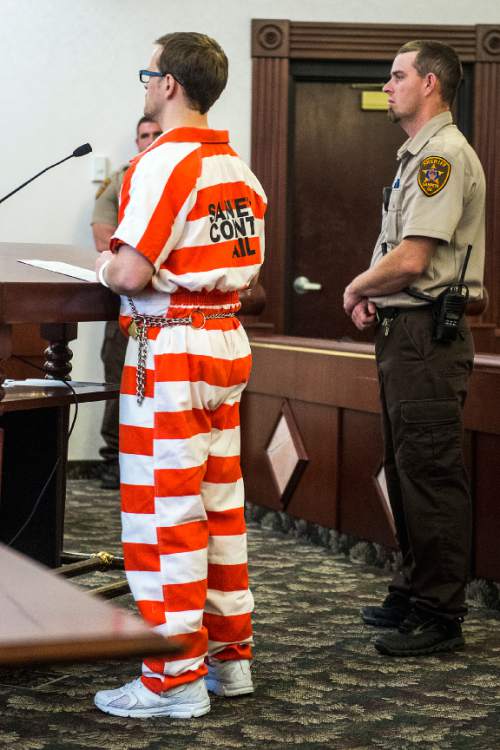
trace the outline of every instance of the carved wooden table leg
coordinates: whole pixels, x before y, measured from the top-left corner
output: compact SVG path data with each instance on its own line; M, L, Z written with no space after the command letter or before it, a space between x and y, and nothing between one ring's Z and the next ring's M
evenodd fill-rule
M67 342L77 338L77 323L68 323L66 324L42 324L40 327L41 337L49 341L49 346L44 352L47 359L44 364L44 369L46 373L45 377L51 379L68 379L72 369L71 361L73 354Z
M12 349L12 326L7 324L0 324L0 401L5 396L5 391L2 385L5 379L5 372L3 368L3 363L10 358Z

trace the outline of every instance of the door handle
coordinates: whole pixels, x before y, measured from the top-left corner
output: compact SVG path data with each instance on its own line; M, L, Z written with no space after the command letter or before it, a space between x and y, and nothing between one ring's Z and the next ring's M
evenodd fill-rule
M315 282L311 282L306 276L300 276L294 279L293 285L294 291L298 294L304 294L311 291L320 291L322 288L322 284Z

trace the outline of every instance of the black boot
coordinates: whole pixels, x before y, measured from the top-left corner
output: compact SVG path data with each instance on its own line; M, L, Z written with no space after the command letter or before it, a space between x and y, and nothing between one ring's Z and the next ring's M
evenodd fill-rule
M398 628L411 611L412 606L410 600L406 597L397 593L389 593L385 599L381 606L369 606L362 608L361 612L362 620L367 624L379 627Z
M461 618L449 619L437 616L427 611L420 610L416 606L400 626L397 632L387 633L378 637L374 643L376 649L382 654L401 657L408 656L430 655L435 653L446 652L461 648L465 645L461 627Z

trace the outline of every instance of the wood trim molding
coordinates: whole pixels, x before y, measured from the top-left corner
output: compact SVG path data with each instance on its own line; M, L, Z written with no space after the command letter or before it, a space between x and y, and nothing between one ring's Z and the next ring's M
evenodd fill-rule
M286 398L282 404L277 421L273 429L265 451L271 475L275 484L276 490L284 510L287 508L304 471L309 463L309 457L303 443L301 434L288 400Z
M475 61L480 62L491 62L500 63L500 27L488 26L476 26L476 32L477 36L476 53Z
M474 146L484 167L486 176L487 202L486 208L487 238L485 266L485 282L490 294L489 306L481 318L482 322L493 323L498 327L500 319L500 215L496 207L496 202L500 189L500 57L498 63L482 62L475 63L474 80L475 97L474 106Z
M429 38L431 29L433 39L454 45L463 61L470 61L475 58L476 48L475 28L471 26L445 26L433 27L421 25L412 26L395 24L389 25L376 24L296 23L290 24L290 56L295 59L378 60L392 60L398 47L410 39Z
M252 127L252 160L253 168L261 181L269 200L269 209L266 215L266 243L271 240L270 252L273 260L264 264L260 280L266 291L266 306L262 320L272 322L282 331L284 327L284 286L281 282L285 274L287 214L288 150L288 119L289 59L274 56L267 58L255 58L253 62Z
M317 59L340 60L392 60L398 47L410 39L431 38L454 46L463 62L496 60L500 54L500 30L490 26L442 26L386 24L351 24L254 19L252 23L252 57L286 57L305 60Z
M270 207L267 218L266 239L268 251L262 277L268 300L263 319L274 324L277 333L283 332L285 323L285 297L284 282L287 259L287 233L290 60L392 60L399 46L409 39L432 38L454 46L463 62L474 64L474 145L485 170L488 188L487 218L487 250L485 282L490 294L490 306L477 324L491 324L491 336L500 325L500 212L495 211L494 196L500 193L500 25L452 26L381 24L349 24L291 21L280 19L253 19L252 25L253 88L252 93L252 165L267 193Z
M287 58L290 56L289 43L289 38L290 22L286 20L258 20L254 19L252 22L252 57L264 57L268 58L277 57L282 57Z

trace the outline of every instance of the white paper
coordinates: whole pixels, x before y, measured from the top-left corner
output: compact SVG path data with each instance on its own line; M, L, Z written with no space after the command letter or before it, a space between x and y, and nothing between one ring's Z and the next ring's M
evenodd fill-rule
M83 383L76 381L66 381L51 379L28 378L23 380L16 380L8 379L4 381L2 385L5 387L32 387L50 389L61 387L67 388L66 383L73 387L84 385L88 385L87 383Z
M58 261L27 259L17 259L22 263L30 265L57 273L80 279L86 281L95 283L97 280L95 271L82 267Z

